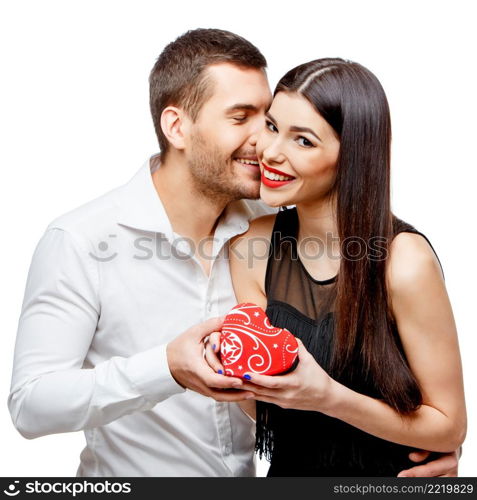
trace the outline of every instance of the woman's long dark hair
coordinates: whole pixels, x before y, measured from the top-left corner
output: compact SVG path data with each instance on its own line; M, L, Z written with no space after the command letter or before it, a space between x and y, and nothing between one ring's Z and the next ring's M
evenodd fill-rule
M333 193L337 202L337 222L341 246L341 260L336 287L336 325L332 359L332 373L344 375L349 379L364 377L372 381L381 398L402 414L407 414L422 404L422 395L418 384L403 354L395 322L390 310L385 276L388 250L393 237L393 224L395 220L390 207L390 161L391 127L388 103L382 86L371 72L359 64L336 58L326 58L303 64L289 71L278 83L275 92L296 92L304 96L335 131L340 141L336 178ZM381 257L374 252L372 242L379 242ZM354 258L357 246L363 250L363 242L365 251L358 259Z

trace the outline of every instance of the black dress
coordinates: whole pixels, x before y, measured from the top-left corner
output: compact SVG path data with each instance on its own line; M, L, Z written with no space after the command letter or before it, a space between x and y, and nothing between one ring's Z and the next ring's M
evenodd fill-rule
M326 477L347 476L396 476L400 471L417 465L407 458L412 449L371 435L338 419L313 411L285 409L273 404L257 401L257 421L256 448L261 458L264 454L271 463L267 476L322 476ZM309 274L297 255L296 240L298 228L298 213L294 208L280 211L277 215L273 230L265 281L267 300L267 315L274 326L288 329L300 339L324 370L330 373L330 358L334 327L333 309L336 277L322 281L316 280ZM353 385L340 381L358 392L374 397L378 397L372 383L363 381ZM405 232L421 233L407 223L395 218L394 233Z

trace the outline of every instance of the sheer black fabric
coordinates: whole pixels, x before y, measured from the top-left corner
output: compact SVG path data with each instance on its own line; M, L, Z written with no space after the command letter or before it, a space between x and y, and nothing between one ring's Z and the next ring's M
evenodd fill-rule
M395 476L402 470L416 465L407 458L412 449L370 435L342 421L317 412L281 408L276 405L257 401L257 421L256 450L271 462L267 476ZM332 375L330 368L334 326L334 309L336 276L323 281L315 280L307 271L298 257L296 239L298 228L298 216L295 208L278 212L274 226L265 282L267 297L267 315L274 326L288 329L300 339L322 368ZM361 393L374 397L379 397L371 380L347 381L337 378L340 382ZM394 222L394 233L411 232L423 235L410 225L396 218Z

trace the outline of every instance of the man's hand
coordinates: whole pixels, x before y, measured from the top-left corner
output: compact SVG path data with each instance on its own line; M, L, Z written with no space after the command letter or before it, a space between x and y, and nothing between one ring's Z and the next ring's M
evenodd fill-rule
M460 454L459 449L454 452L441 454L439 458L422 465L418 465L410 469L402 471L398 474L398 477L458 477L458 462ZM430 452L426 451L418 451L410 454L409 457L413 462L421 462L429 457Z
M166 352L170 371L175 380L184 387L213 398L218 401L234 402L243 400L252 393L246 391L234 390L230 392L226 389L236 389L242 387L243 381L239 378L216 374L204 358L204 348L203 339L222 327L224 317L207 320L188 329L167 345Z

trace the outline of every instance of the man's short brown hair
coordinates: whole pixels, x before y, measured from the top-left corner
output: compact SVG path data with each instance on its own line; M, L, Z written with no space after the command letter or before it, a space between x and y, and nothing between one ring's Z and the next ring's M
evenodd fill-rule
M169 144L161 128L160 121L163 110L170 105L180 107L195 121L202 106L212 95L213 89L205 71L209 65L225 62L231 63L241 67L261 69L266 68L266 60L259 50L251 43L238 35L224 30L214 29L197 29L188 31L166 46L158 58L150 74L149 80L150 88L150 106L155 129L162 154L166 155Z

